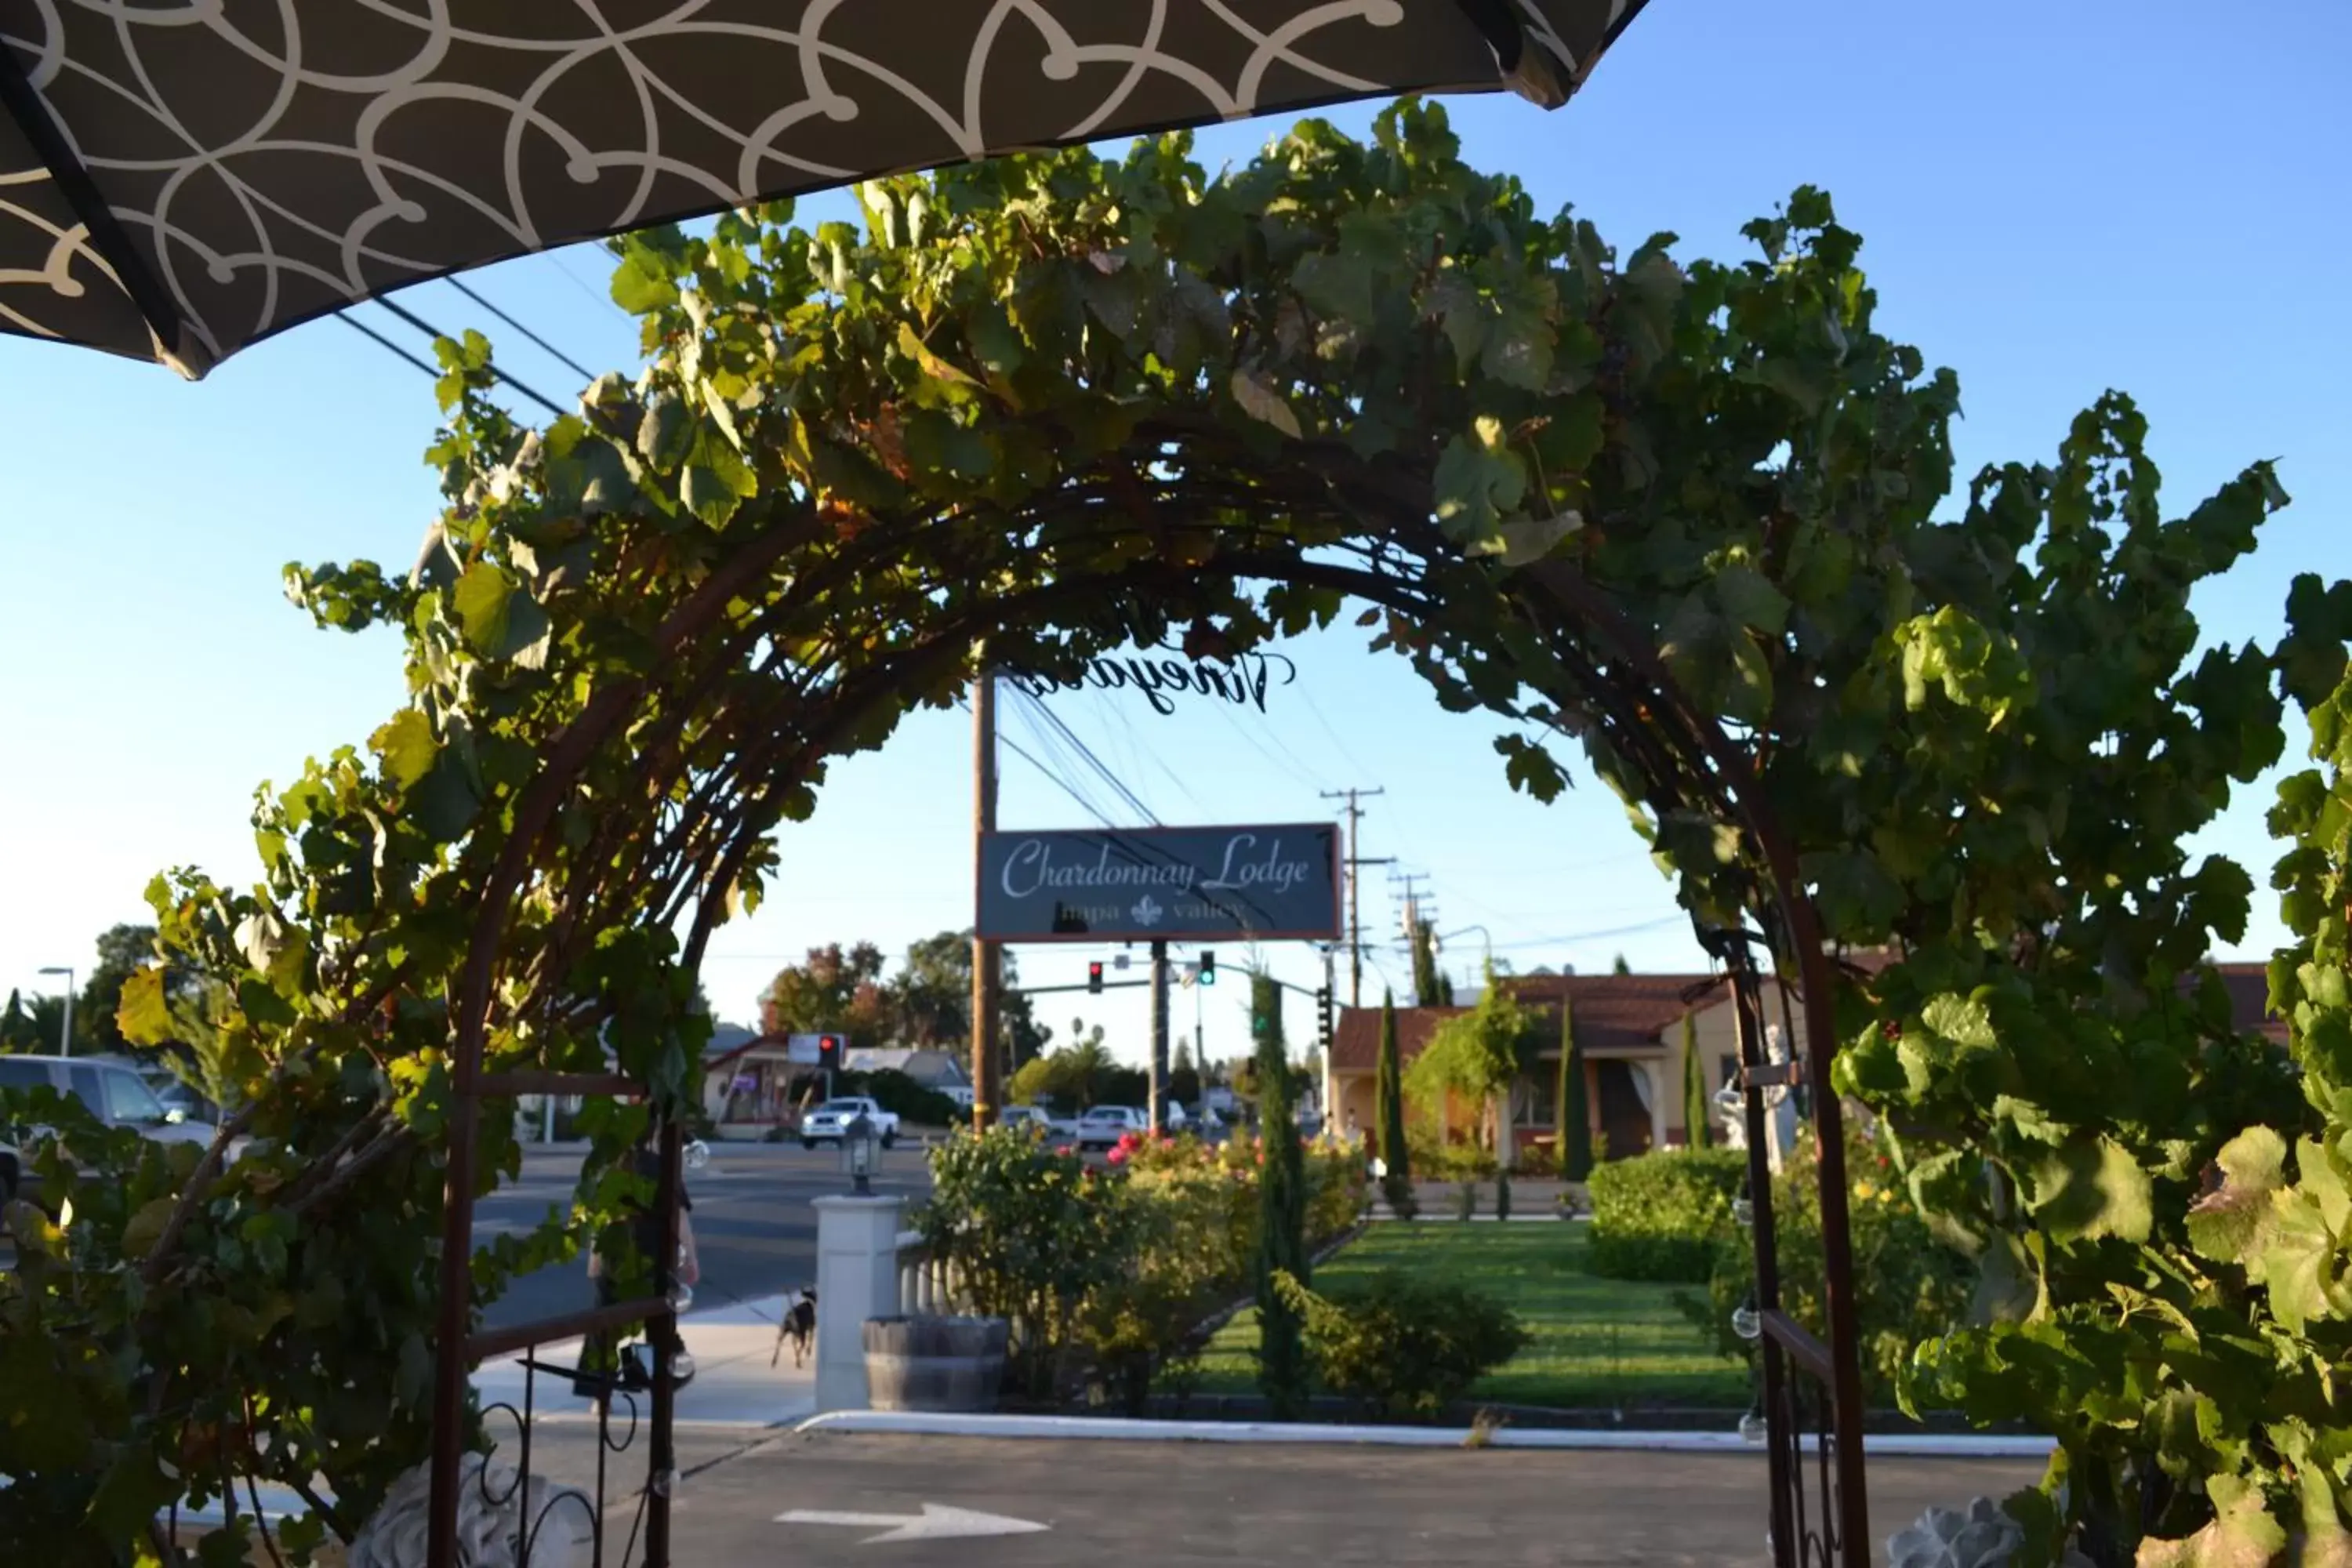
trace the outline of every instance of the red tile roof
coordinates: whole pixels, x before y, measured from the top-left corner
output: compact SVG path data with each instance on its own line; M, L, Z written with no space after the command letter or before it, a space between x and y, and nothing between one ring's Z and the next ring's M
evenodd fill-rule
M1677 1023L1685 1011L1710 1006L1720 996L1724 977L1698 974L1507 976L1500 981L1534 1010L1555 1016L1563 989L1573 994L1578 1037L1588 1051L1610 1054L1661 1047L1664 1032ZM2236 1026L2284 1043L2287 1034L2285 1022L2269 1012L2267 970L2264 963L2231 962L2214 965L2230 994ZM1336 1019L1331 1067L1339 1072L1370 1072L1377 1068L1380 1009L1342 1007ZM1400 1058L1408 1062L1426 1047L1440 1024L1470 1010L1463 1007L1402 1007L1397 1010Z
M1555 1016L1564 990L1572 995L1578 1037L1587 1051L1609 1054L1661 1047L1663 1032L1679 1021L1685 1012L1709 1005L1725 984L1723 977L1702 974L1598 974L1504 977L1499 982L1533 1010ZM1335 1024L1332 1067L1335 1071L1372 1072L1377 1063L1380 1015L1379 1008L1341 1008ZM1409 1062L1425 1047L1442 1022L1467 1012L1467 1008L1413 1007L1397 1009L1400 1058Z

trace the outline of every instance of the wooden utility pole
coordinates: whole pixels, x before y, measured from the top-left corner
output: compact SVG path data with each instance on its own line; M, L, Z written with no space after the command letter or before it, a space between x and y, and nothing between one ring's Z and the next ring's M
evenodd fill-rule
M999 1043L1001 974L998 943L982 937L976 925L972 946L971 1046L971 1077L974 1087L973 1127L983 1132L1000 1115L1003 1102L1004 1075ZM974 910L977 917L981 878L985 874L981 857L982 836L994 831L997 813L995 689L992 673L983 668L974 679L971 704L974 720Z
M1350 1007L1361 1007L1362 952L1359 867L1391 864L1393 858L1369 859L1360 857L1360 798L1377 796L1385 793L1381 788L1361 789L1352 787L1346 790L1320 792L1323 798L1347 800L1348 834L1345 862L1349 884L1348 942L1350 958Z

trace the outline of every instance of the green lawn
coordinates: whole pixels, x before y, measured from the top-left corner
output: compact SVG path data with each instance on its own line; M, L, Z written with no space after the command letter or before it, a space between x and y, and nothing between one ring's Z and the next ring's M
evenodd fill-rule
M1391 1267L1434 1273L1482 1289L1506 1300L1533 1336L1528 1348L1474 1388L1471 1397L1500 1404L1560 1407L1746 1408L1752 1395L1746 1364L1722 1357L1673 1302L1676 1291L1704 1288L1616 1281L1586 1271L1587 1227L1577 1224L1470 1225L1380 1223L1318 1270L1316 1283ZM1201 1391L1211 1394L1254 1392L1256 1314L1246 1309L1215 1336L1203 1356Z

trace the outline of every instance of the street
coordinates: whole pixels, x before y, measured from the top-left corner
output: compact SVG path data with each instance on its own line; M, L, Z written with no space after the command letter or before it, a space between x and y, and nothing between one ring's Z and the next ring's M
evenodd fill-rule
M703 1278L696 1289L696 1307L711 1308L799 1289L814 1284L815 1197L848 1190L837 1150L804 1151L798 1144L712 1143L709 1165L687 1178ZM478 1242L500 1233L528 1233L552 1209L568 1209L584 1154L578 1146L544 1150L526 1145L520 1178L480 1203L475 1218ZM501 1329L593 1304L584 1259L520 1278L486 1312L486 1326ZM889 1152L874 1184L877 1191L906 1195L911 1207L929 1188L924 1150L908 1143ZM0 1237L0 1271L15 1267L14 1248Z
M687 1177L702 1275L694 1293L696 1308L711 1308L799 1289L815 1281L815 1197L848 1190L837 1150L803 1151L798 1144L713 1142L709 1166ZM584 1154L579 1148L540 1149L526 1145L521 1177L478 1205L476 1237L530 1231L551 1209L568 1208ZM487 1326L502 1329L591 1305L593 1294L583 1260L519 1279L486 1312ZM924 1151L904 1144L886 1154L876 1189L905 1195L911 1204L929 1189Z
M680 1426L674 1547L679 1568L789 1560L798 1564L901 1563L919 1568L1003 1563L1032 1568L1098 1568L1107 1561L1175 1565L1286 1562L1456 1564L1764 1564L1766 1505L1761 1456L1441 1449L794 1435ZM1874 1548L1931 1505L1959 1506L1977 1494L1998 1498L2039 1478L2040 1460L1875 1459L1871 1466ZM536 1436L532 1468L563 1481L585 1482L593 1461L592 1430L547 1428ZM607 1560L629 1530L642 1468L635 1453L614 1460Z

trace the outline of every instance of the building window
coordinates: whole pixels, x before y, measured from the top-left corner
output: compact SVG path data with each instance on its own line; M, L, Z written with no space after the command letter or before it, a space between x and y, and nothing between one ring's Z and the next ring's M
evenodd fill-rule
M1512 1092L1513 1126L1522 1128L1550 1128L1556 1120L1557 1068L1539 1071L1519 1080Z

